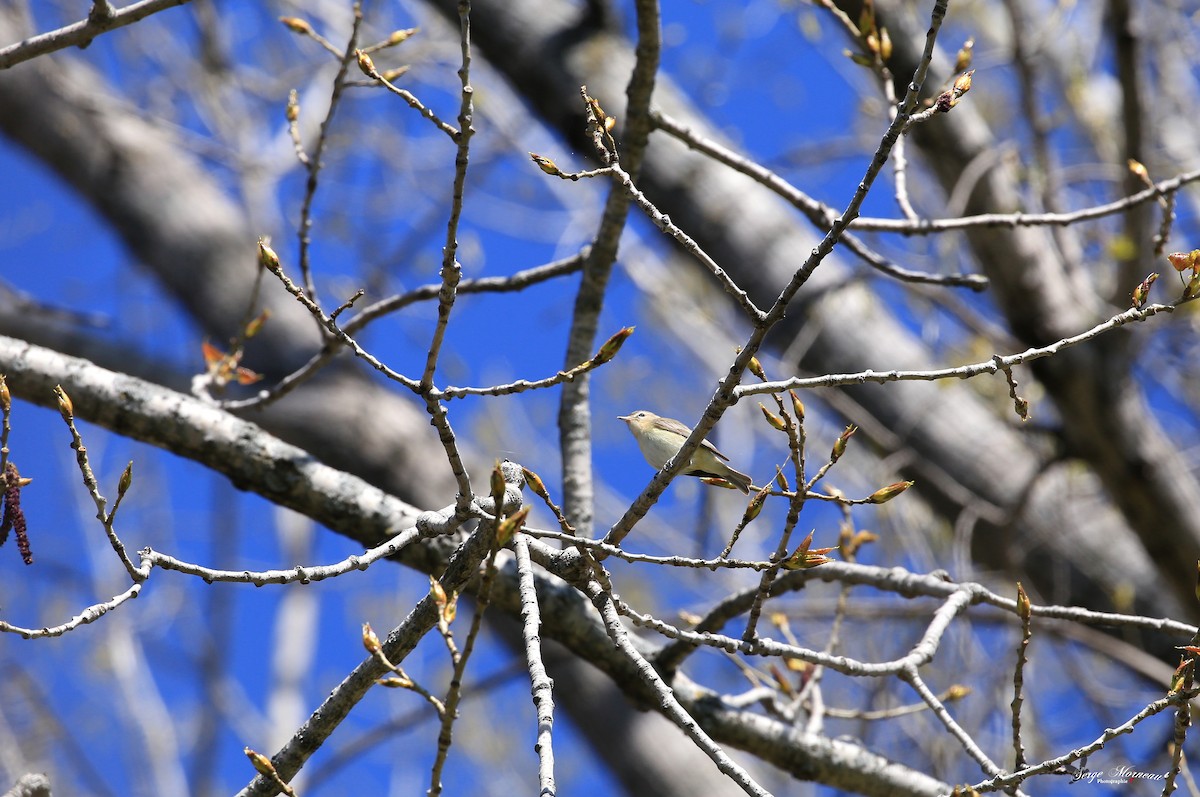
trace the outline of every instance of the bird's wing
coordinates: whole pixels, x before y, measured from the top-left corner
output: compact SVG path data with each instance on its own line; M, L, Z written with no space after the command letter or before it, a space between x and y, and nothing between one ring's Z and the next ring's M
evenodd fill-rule
M681 422L670 418L660 417L659 419L665 428L669 430L685 437L690 436L692 430ZM728 457L723 454L712 444L706 440L702 440L701 446L713 452L719 458L728 462Z
M716 456L722 460L729 461L729 458L717 449L716 447L706 440L703 440L701 445L713 452Z

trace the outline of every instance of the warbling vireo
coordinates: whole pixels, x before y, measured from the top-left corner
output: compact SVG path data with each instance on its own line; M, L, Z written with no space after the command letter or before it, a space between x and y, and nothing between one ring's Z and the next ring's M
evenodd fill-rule
M626 416L617 416L624 421L634 436L645 459L656 469L661 469L680 449L692 430L677 420L661 417L649 411L640 410ZM723 461L729 459L705 439L692 455L691 460L681 473L701 477L717 477L725 480L744 493L748 493L752 482L749 476L734 469Z

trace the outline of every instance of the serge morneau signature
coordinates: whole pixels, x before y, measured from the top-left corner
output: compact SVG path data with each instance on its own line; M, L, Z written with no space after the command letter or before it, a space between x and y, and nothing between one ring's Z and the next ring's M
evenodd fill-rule
M1165 780L1166 773L1137 771L1126 765L1119 765L1106 770L1096 771L1089 770L1085 767L1081 769L1073 776L1071 783L1082 781L1091 784L1117 784L1128 783L1132 781L1158 781Z

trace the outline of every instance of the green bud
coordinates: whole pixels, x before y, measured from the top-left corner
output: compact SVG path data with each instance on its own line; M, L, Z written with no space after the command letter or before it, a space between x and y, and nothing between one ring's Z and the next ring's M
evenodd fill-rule
M760 514L770 489L768 485L761 489L757 491L750 501L743 516L742 523L744 525L752 521Z
M903 492L913 485L914 481L904 481L891 484L876 491L867 498L867 503L878 504L885 503Z
M952 73L958 73L963 72L971 66L973 56L974 38L968 38L956 55L956 62Z
M793 411L799 423L803 423L805 416L805 408L803 403L798 397L794 390L789 390L789 394L791 398Z
M785 427L784 421L777 415L768 409L761 401L758 405L764 417L771 426L777 430L784 431Z
M514 535L520 530L532 508L531 505L525 505L510 516L505 518L498 524L496 534L498 547L503 547L509 543Z
M1132 306L1139 309L1146 305L1150 288L1160 275L1157 273L1151 273L1136 287L1132 295Z
M118 495L119 497L124 495L132 484L132 471L133 461L130 461L120 477L118 485Z
M369 623L364 622L362 625L362 642L364 647L370 654L374 655L382 649L381 643L378 637Z
M556 164L550 159L535 153L529 152L530 157L540 170L549 175L554 176L562 176L562 172Z
M54 391L60 413L64 420L68 423L73 422L73 403L65 391L60 385L56 385Z
M260 238L258 242L259 254L259 264L264 268L276 274L280 273L282 269L280 261L277 255L264 239Z
M490 494L497 500L497 504L502 500L505 490L505 481L499 460L497 460L490 475ZM497 505L494 509L495 513L499 514L501 506Z
M296 33L304 35L311 35L313 32L311 25L306 21L300 18L294 17L282 17L278 20L290 30Z
M378 73L370 56L360 48L355 51L358 65L363 74L368 77L373 79L377 77Z
M630 326L623 328L608 339L601 347L594 359L597 364L607 363L614 358L627 338L634 332L635 327Z
M402 43L408 38L419 32L419 28L413 28L398 30L391 33L387 41L388 45L396 45Z
M831 462L837 462L845 452L849 438L859 429L853 424L849 424L836 441L832 449L830 458Z
M1023 622L1028 622L1032 615L1032 608L1030 600L1021 583L1017 582L1017 589L1018 594L1016 600L1018 616L1022 619Z
M548 492L541 478L534 472L526 468L522 467L522 471L526 480L526 484L536 495L544 500L549 500Z

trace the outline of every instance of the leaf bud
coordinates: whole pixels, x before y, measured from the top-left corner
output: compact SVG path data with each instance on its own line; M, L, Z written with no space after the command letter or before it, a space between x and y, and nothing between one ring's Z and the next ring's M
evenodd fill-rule
M872 67L874 64L874 60L869 56L859 53L853 52L847 49L843 53L852 60L855 64L866 67Z
M798 422L802 424L805 418L805 408L803 403L794 390L789 390L789 394L791 398L793 411L796 416Z
M777 430L784 431L785 427L784 421L777 415L768 409L761 401L758 405L764 417L771 426Z
M277 776L276 770L270 759L258 752L248 747L244 747L244 753L249 759L254 767L259 773L269 777Z
M389 36L387 41L388 45L396 45L403 42L412 36L419 32L419 28L413 27L415 28L404 29L393 31Z
M497 501L497 506L494 507L494 513L498 515L500 511L499 501L502 500L505 490L505 482L500 463L497 459L490 475L490 493Z
M280 17L279 21L283 24L290 30L296 33L304 35L312 35L314 31L310 24L306 20L296 17Z
M1132 294L1132 306L1140 310L1147 303L1150 288L1160 275L1157 273L1151 273L1137 286Z
M271 316L271 310L265 309L260 313L246 325L244 332L245 338L251 338L259 334L265 323Z
M505 518L498 524L496 533L498 546L502 547L508 544L516 533L523 525L527 517L531 510L531 505L525 505L508 517Z
M947 691L944 698L946 702L951 702L963 699L972 692L971 687L960 684L953 684Z
M414 686L414 682L405 674L397 676L390 676L376 681L377 684L388 688L403 688L410 689Z
M73 403L61 385L56 385L54 391L60 413L64 420L68 423L72 422L73 418Z
M377 635L373 630L372 626L367 622L362 623L362 643L367 652L373 655L377 654L382 648L381 642Z
M1032 607L1031 602L1021 583L1017 582L1017 593L1016 606L1018 615L1023 622L1028 622L1032 616Z
M602 345L594 359L597 364L601 364L606 363L613 359L619 351L625 341L634 331L635 327L632 326L623 328L613 335Z
M444 606L447 602L447 596L445 591L438 579L431 575L429 576L430 586L430 591L436 603L439 607Z
M562 176L562 172L556 164L550 159L535 153L529 152L531 158L541 171L552 176Z
M259 256L258 255L259 263L262 267L275 274L279 274L282 270L281 264L277 255L264 239L260 238L258 242Z
M124 470L119 480L117 492L119 497L123 496L128 490L132 483L132 471L133 461L130 461Z
M778 687L783 695L790 698L795 696L796 692L790 681L776 663L772 662L769 667L771 673Z
M965 71L970 68L973 58L974 38L968 38L964 43L957 53L953 73L960 73Z
M1169 692L1177 692L1184 688L1190 675L1190 671L1193 665L1193 658L1181 657L1181 662L1174 672L1171 678L1169 688Z
M704 484L717 487L734 490L738 489L737 487L723 478L717 477L701 477L700 480Z
M960 97L969 91L972 86L972 79L974 70L969 70L957 78L953 85L956 98Z
M915 483L912 481L902 481L884 487L877 490L867 498L867 502L873 504L882 504L890 500L905 491Z
M373 79L379 76L371 58L367 53L360 49L355 50L358 65L363 74L368 77Z
M747 524L755 519L760 514L766 498L770 491L769 485L757 491L751 499L743 516L742 523Z
M859 429L853 424L849 424L836 441L832 449L830 458L831 462L837 462L845 452L849 438Z
M526 484L536 495L544 500L549 500L548 492L540 476L534 472L526 468L522 467L522 471L525 478Z

